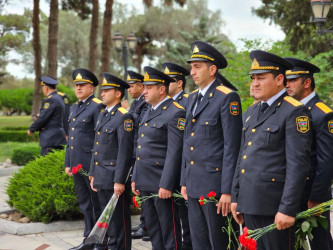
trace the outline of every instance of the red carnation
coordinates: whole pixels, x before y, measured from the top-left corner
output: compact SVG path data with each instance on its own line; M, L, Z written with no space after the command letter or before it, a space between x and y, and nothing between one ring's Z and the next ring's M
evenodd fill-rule
M82 164L78 164L76 168L78 169L76 170L80 170L82 168Z
M105 224L99 221L97 223L97 227L102 228L103 228L103 224Z
M243 232L244 235L246 236L250 235L248 233L248 228L246 227L244 227Z
M202 206L204 203L204 196L201 196L199 200L199 204Z
M102 227L106 229L108 228L108 223L102 223Z
M213 191L212 191L208 193L207 196L209 198L215 197L216 195L217 194Z
M77 174L78 170L77 167L73 167L72 169L72 173L75 174Z

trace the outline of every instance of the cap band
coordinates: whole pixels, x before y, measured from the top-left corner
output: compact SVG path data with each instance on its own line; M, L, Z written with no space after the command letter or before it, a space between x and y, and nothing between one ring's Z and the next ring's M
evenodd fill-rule
M155 79L145 78L144 81L149 82L159 82L163 83L166 81L159 79Z
M255 58L252 63L251 70L275 70L279 71L279 67L269 66L260 66L257 60Z
M141 80L139 79L129 79L128 77L127 81L132 81L141 82Z
M308 71L295 71L287 70L286 72L286 76L291 75L297 75L300 74L298 75L303 74L310 74L310 72Z
M214 58L209 57L205 55L192 55L191 58L202 58L207 59L211 61L214 61Z
M167 73L163 72L167 75L184 75L182 73L176 72L169 72Z
M78 82L86 82L92 84L93 84L93 82L89 80L85 79L77 79L73 80L73 83Z
M102 86L107 86L120 87L120 85L112 83L103 83Z

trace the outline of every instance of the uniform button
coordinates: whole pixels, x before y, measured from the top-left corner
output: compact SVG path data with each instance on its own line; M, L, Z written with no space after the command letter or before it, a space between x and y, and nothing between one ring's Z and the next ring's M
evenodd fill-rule
M248 157L245 155L244 154L243 159L246 159Z
M71 140L75 139L73 138L75 137L71 137Z
M220 170L218 169L220 168L216 168L216 171Z
M156 164L159 165L159 162L157 160Z
M245 173L245 169L242 169L241 172L243 175Z
M102 133L99 132L96 134L100 135Z
M251 146L252 144L252 142L248 142L248 146Z
M98 164L98 162L95 162L96 167Z
M97 141L96 144L97 145L100 143Z
M204 123L207 125L210 123L208 122Z
M71 149L73 149L73 146L71 146Z
M140 160L140 157L137 157L137 160Z
M141 134L141 137L144 137L144 134Z
M72 131L75 129L73 126Z
M196 120L194 119L192 119L193 124Z
M270 131L270 128L267 128L267 131Z
M148 123L145 123L144 126L148 126Z
M311 178L307 177L306 176L306 180L309 180Z
M194 149L194 147L190 147L190 150L193 151Z
M275 178L272 178L272 182L275 182Z
M257 129L252 129L252 133L254 133L256 130Z
M192 138L194 135L193 131L191 134Z
M114 165L113 161L112 163L111 161L110 165Z
M74 121L77 119L73 118L73 122Z
M141 145L139 145L138 148L141 149Z
M106 129L106 132L108 132L108 129Z
M194 161L191 161L190 164L193 165L194 163Z
M97 153L99 152L95 152L95 155L99 154Z

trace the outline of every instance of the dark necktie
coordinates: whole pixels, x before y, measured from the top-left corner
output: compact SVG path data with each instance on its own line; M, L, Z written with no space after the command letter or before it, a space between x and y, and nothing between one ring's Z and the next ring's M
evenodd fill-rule
M196 105L193 111L193 115L194 115L200 104L202 100L203 96L201 93L198 93L197 98Z
M110 112L106 109L103 114L101 123L105 120L109 113Z
M261 104L258 116L258 120L259 120L263 117L264 113L267 109L269 106L267 103L264 102L262 103Z
M83 101L79 101L78 103L78 107L76 111L76 114L79 113L80 110L83 105Z

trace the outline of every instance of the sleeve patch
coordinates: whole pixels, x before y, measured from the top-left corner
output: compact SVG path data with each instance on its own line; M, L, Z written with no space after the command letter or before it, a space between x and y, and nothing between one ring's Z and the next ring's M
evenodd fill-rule
M119 107L118 110L123 114L129 113L128 112L125 108L121 107Z
M283 97L285 98L283 99L292 105L296 107L299 106L303 105L302 103L293 98L289 96L285 96L287 97Z
M224 86L221 85L216 88L216 89L225 94L228 94L232 92L232 90Z
M176 106L176 107L180 109L184 109L184 107L182 107L179 103L175 102L172 103Z
M46 102L43 107L44 109L48 109L50 107L50 103Z
M133 121L129 119L127 120L125 120L124 123L124 129L129 132L133 130Z
M317 104L316 102L316 106L322 111L326 114L332 112L333 110L325 104L322 102L318 102Z
M102 101L97 98L93 98L92 101L98 104L102 103Z
M297 130L302 133L307 133L310 129L309 118L306 116L300 116L296 118L296 122Z
M178 119L177 128L180 130L184 130L185 128L185 119L184 118L180 118Z
M328 121L328 128L329 132L333 134L333 120L329 120L331 121Z
M239 103L237 102L230 102L230 114L234 115L235 116L239 114Z
M63 97L65 98L63 99L65 104L68 104L69 102L68 98L67 97Z

